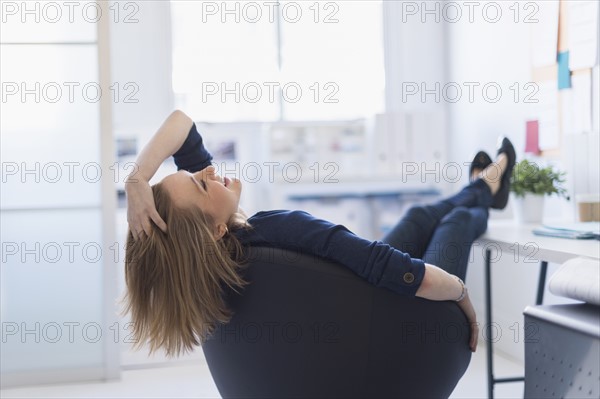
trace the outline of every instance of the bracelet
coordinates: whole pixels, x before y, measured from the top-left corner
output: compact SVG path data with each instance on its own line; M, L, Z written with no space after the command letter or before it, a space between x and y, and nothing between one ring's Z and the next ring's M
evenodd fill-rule
M461 294L459 298L454 301L459 302L463 300L467 294L467 288L466 288L464 283L459 277L455 276L454 276L459 283L461 284L462 290Z

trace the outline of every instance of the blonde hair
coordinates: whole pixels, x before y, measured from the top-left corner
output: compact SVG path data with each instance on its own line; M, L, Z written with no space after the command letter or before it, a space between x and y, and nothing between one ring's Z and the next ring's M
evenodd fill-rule
M223 297L225 286L237 291L247 284L240 275L244 260L243 247L233 233L240 228L248 228L244 217L236 214L228 224L226 234L220 239L214 238L215 226L213 218L198 207L181 208L176 206L162 184L158 183L152 187L155 204L158 212L168 226L167 233L163 233L153 222L151 235L135 240L129 230L127 238L125 262L125 277L127 292L121 302L125 305L122 314L130 312L133 324L134 349L140 349L145 343L149 344L151 354L160 348L164 349L168 357L180 355L203 343L215 329L218 323L227 323L233 314L228 310Z

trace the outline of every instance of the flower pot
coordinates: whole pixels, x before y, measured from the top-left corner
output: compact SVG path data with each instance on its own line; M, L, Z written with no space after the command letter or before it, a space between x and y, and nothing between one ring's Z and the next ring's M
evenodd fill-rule
M527 194L523 197L514 196L514 207L516 219L518 223L540 223L542 222L544 207L544 195Z

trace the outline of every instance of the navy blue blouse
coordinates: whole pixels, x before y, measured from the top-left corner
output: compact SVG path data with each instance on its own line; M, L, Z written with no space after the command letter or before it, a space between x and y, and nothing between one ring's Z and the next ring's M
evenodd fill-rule
M238 231L237 235L243 245L272 247L293 250L306 254L310 254L336 262L349 268L372 284L389 289L400 294L414 296L422 281L425 271L424 261L415 259L385 243L367 240L357 236L345 227L324 220L318 219L303 211L274 210L257 213L247 220L253 229ZM173 156L179 171L183 169L193 173L211 165L212 157L204 146L203 141L194 124L181 148ZM404 278L407 273L413 274L410 279Z

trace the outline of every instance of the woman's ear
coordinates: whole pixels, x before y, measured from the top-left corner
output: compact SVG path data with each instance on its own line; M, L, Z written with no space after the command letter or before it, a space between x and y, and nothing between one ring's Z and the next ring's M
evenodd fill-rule
M228 228L226 224L225 223L221 223L217 225L217 228L215 236L215 240L220 240L227 232L228 234Z

